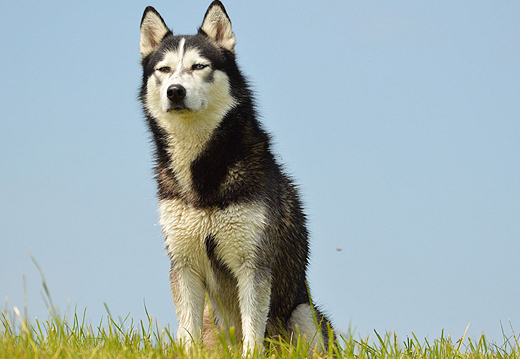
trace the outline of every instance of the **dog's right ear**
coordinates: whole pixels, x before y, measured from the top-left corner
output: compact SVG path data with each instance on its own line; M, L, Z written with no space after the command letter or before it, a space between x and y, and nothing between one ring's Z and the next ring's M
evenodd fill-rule
M140 29L141 36L140 41L140 52L143 58L155 50L159 45L164 37L170 32L163 19L157 11L153 7L149 6L145 9L141 22Z

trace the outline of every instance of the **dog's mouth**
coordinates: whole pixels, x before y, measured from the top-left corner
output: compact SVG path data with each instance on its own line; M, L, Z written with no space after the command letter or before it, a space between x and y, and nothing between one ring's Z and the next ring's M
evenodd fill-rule
M176 104L171 106L170 106L167 111L167 112L180 113L186 112L191 110L185 105L183 104Z

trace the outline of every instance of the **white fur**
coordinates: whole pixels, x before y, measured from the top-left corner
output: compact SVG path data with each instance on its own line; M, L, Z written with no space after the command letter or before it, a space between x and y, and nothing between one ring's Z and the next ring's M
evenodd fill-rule
M183 61L184 55L184 47L186 40L184 37L180 39L178 50L179 63L177 69L177 71L180 71L182 68Z
M205 289L200 279L199 275L195 272L188 266L180 266L177 270L176 276L179 279L175 282L176 290L173 295L179 326L178 324L177 337L178 341L189 346L194 341L198 341L201 337L202 333L203 317L198 314L203 312L205 300Z
M237 273L238 287L238 297L242 323L243 339L244 339L243 346L244 356L248 351L252 352L256 346L262 347L265 332L269 308L271 288L270 276L262 278L255 277L256 268L249 263L245 263Z
M288 323L288 327L290 332L298 333L307 340L310 341L310 346L313 347L317 344L322 346L323 342L323 337L321 331L321 326L317 326L313 314L313 310L310 304L305 303L297 306L293 311L290 318Z
M256 278L255 257L265 225L265 205L258 203L231 205L224 209L212 208L196 208L179 199L160 200L159 209L161 226L166 237L166 247L178 270L176 275L180 283L176 288L180 295L174 297L179 323L178 335L181 341L187 342L190 338L199 339L201 331L205 289L209 292L211 297L218 297L219 288L206 252L205 239L209 234L213 235L217 243L216 256L223 261L237 279L238 287L238 298L244 343L244 352L252 349L263 341L269 306L270 292L270 278Z
M225 245L217 248L217 256L221 257L233 272L238 274L243 268L244 263L248 263L254 260L259 238L265 227L265 206L259 203L243 204L233 204L224 209L214 208L196 208L186 203L181 199L169 199L159 201L160 223L166 236L166 247L170 255L183 262L193 263L201 274L206 276L209 263L206 252L205 239L210 234L214 236L217 242L225 240Z

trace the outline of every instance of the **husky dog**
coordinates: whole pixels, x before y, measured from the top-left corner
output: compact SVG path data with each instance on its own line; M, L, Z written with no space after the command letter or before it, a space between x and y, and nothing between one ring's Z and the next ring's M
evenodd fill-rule
M311 302L306 282L309 249L305 215L295 186L276 161L270 149L270 139L257 120L251 92L235 61L235 39L230 20L222 3L215 1L209 6L197 35L174 35L154 8L147 6L142 17L140 45L143 73L140 98L155 146L160 222L165 238L165 244L171 263L171 289L179 323L177 338L186 344L213 337L207 333L213 328L236 328L237 335L242 338L244 353L262 345L264 336L288 335L291 339L299 334L315 341L325 348L328 342L330 322Z

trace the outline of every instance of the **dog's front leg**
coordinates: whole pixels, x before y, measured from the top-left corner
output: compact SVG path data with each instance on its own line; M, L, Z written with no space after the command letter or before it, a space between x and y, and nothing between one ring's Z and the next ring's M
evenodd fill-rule
M172 262L170 276L172 295L176 310L178 321L177 339L179 342L189 346L194 342L198 342L201 338L203 322L203 315L205 299L205 292L203 283L200 277L189 264L183 264Z
M238 285L239 306L241 315L243 339L243 349L244 357L249 352L253 352L256 344L262 348L269 308L271 287L271 277L270 270L264 268L260 268L254 263L245 262L236 273Z

